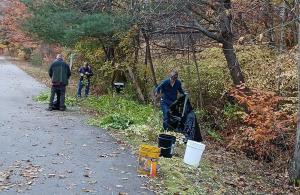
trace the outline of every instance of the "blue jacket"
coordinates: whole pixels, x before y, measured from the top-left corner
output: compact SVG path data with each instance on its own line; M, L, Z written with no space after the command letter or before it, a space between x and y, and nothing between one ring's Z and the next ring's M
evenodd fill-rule
M80 66L79 73L80 73L86 76L87 79L89 80L92 75L93 77L93 73L91 68L89 65L88 67L82 66L81 68ZM80 80L83 80L83 76L82 77L81 75Z
M182 94L184 94L184 91L183 91L181 82L178 80L176 80L172 88L171 83L170 77L160 83L157 87L155 91L157 92L155 93L163 93L162 101L167 104L170 105L175 101L177 100L177 93L179 92Z

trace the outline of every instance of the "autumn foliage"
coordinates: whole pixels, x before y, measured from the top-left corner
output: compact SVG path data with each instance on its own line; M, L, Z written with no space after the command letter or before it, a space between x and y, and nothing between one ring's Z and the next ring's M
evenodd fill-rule
M22 25L23 20L27 18L29 16L27 11L27 7L24 4L17 0L11 0L3 11L5 15L1 22L1 27L5 30L6 34L7 41L11 44L17 46L21 46L25 47L30 48L36 47L36 43L32 40L32 38L25 34L22 30L21 23Z
M244 151L247 155L257 159L263 159L261 160L271 161L280 156L291 156L286 153L292 151L294 145L295 131L295 126L296 124L295 117L287 113L280 110L279 106L283 99L271 92L261 91L257 89L248 89L242 86L230 89L230 95L234 97L235 101L245 109L245 113L241 116L243 122L242 126L236 126L232 128L229 134L227 134L227 139L229 136L230 140L228 147L232 149Z

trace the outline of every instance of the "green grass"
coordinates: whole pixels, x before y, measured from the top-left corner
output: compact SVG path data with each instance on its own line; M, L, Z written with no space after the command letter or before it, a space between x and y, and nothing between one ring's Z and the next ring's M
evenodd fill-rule
M147 124L149 121L153 121L157 116L152 106L140 104L132 100L129 100L122 96L117 96L105 95L100 97L91 97L82 101L83 105L96 112L100 113L101 117L94 118L90 120L90 124L96 125L104 128L111 127L111 128L124 130L134 125L135 126Z
M110 115L112 117L110 118L115 118L118 120L122 120L124 119L127 123L127 120L131 121L131 124L143 124L149 120L153 119L155 116L155 112L152 106L140 104L132 100L127 100L125 97L119 96L104 95L100 97L90 97L84 100L83 103L87 107L106 115L106 116Z
M141 104L133 100L129 100L124 96L105 95L100 97L90 97L82 101L82 105L93 111L98 113L100 116L93 117L87 122L91 125L94 125L103 128L113 129L114 130L124 134L124 139L136 148L142 143L151 143L156 144L157 137L160 132L161 128L161 123L160 112L156 109L149 105Z
M217 141L222 141L223 140L221 135L216 131L211 129L207 129L207 131L206 131L209 136Z
M42 103L49 103L50 99L50 92L49 90L41 92L39 95L38 95L33 98L36 101ZM74 97L70 96L66 96L65 101L66 106L74 106L78 104L78 100Z

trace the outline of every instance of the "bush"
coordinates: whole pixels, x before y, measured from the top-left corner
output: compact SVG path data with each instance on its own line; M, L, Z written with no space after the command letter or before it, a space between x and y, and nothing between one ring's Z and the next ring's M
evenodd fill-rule
M212 138L217 141L222 141L222 138L220 134L216 131L211 129L207 129L207 131L206 131L208 135Z
M244 111L242 107L238 105L234 104L226 103L223 110L223 114L225 118L226 119L232 121L237 121L237 122L241 120L243 118L241 118L243 114L243 110Z
M43 62L43 58L41 54L37 52L35 52L31 54L30 60L32 65L35 66L42 66Z
M30 48L24 48L21 50L25 53L24 54L23 58L26 60L30 60L32 52L32 49Z
M296 127L296 124L293 116L285 112L278 109L281 98L273 93L254 89L249 90L233 88L230 93L236 100L239 104L245 106L247 110L247 114L243 118L243 126L239 126L229 129L234 133L230 135L232 137L228 147L235 150L244 151L250 158L250 156L257 159L264 160L268 162L276 159L283 155L283 159L287 160L289 157L288 153L292 153L292 150L295 143L295 136L294 131ZM280 159L281 163L285 160Z

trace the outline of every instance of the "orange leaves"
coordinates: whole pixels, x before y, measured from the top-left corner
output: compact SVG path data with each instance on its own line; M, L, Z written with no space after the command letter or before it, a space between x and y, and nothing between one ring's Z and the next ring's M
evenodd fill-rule
M281 97L275 95L275 93L263 91L255 89L248 89L244 87L232 88L230 91L231 96L235 98L236 102L244 107L247 113L243 118L244 128L238 127L236 134L229 144L229 147L235 149L237 148L242 150L252 156L260 159L267 160L273 159L282 152L282 148L289 149L293 148L294 138L295 120L294 116L280 110L279 105ZM284 138L284 142L282 142L282 137ZM281 140L279 144L278 140Z
M1 24L2 28L6 31L6 35L9 42L14 45L21 45L25 47L34 47L35 44L30 37L26 36L26 34L22 31L21 27L22 23L29 15L28 15L26 6L18 0L10 0L8 4L5 8L3 12L4 12L4 16L2 20L1 19Z

